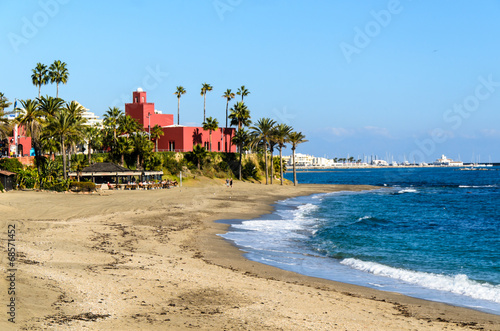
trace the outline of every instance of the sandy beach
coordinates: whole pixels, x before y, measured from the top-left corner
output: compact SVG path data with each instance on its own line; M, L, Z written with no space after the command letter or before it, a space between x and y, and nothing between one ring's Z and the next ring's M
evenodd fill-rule
M0 194L0 218L3 233L0 269L3 275L0 287L3 308L0 319L0 330L182 330L191 329L214 330L467 330L471 329L500 330L500 316L346 284L304 276L246 260L238 249L215 234L224 232L227 226L213 221L223 219L247 219L271 212L273 202L295 196L342 190L362 190L372 188L367 186L328 186L324 185L274 186L236 182L233 188L226 188L221 180L204 180L200 182L189 181L182 187L165 190L137 191L109 191L96 194L84 194L18 191ZM8 321L9 288L10 284L7 235L9 225L15 225L15 247L17 254L15 265L15 324Z

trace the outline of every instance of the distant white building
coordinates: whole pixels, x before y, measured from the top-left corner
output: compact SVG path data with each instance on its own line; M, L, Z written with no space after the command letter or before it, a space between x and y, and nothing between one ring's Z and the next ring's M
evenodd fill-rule
M76 101L74 101L78 104L83 107L84 111L82 114L82 117L87 120L86 121L85 125L90 126L98 126L99 128L103 128L103 119L100 119L99 116L94 113L90 111L82 105Z
M433 165L442 166L463 166L463 162L459 161L455 161L451 159L449 159L443 154L442 156L433 163Z
M373 164L371 165L378 166L389 166L389 163L387 161L383 160L380 160L376 159L371 162Z

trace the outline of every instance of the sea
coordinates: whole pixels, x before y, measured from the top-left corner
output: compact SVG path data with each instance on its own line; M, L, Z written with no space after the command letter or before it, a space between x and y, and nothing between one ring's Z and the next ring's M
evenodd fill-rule
M298 183L373 185L379 188L358 192L338 192L293 198L277 202L273 213L251 220L226 220L230 225L228 232L222 236L244 251L247 259L306 275L388 291L401 293L408 296L460 306L500 315L500 166L481 171L461 171L457 168L406 168L350 169L299 172L297 176ZM292 173L287 173L287 179L292 179Z

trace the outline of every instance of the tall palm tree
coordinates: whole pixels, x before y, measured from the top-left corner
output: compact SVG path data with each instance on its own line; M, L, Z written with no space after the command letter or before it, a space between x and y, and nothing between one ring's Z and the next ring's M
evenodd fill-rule
M268 169L268 162L267 153L270 140L272 136L273 129L277 122L269 118L262 118L257 121L256 125L249 128L252 130L251 134L253 138L252 146L256 146L261 143L265 144L264 145L265 166L266 186L268 183L268 176L269 178Z
M41 92L41 87L42 85L46 85L49 81L50 78L49 75L46 65L39 63L38 62L36 66L32 71L33 73L31 77L33 85L37 86L39 90L38 94L38 98L40 98Z
M238 87L237 95L241 95L242 99L241 102L243 102L244 96L246 96L250 94L250 91L248 89L247 90L243 84L239 89Z
M292 127L285 124L278 124L275 128L274 132L273 133L273 138L276 143L277 143L280 154L279 156L280 158L280 184L283 185L283 168L282 149L285 148L285 144L288 142L288 138L289 134L293 131Z
M164 133L161 127L157 124L152 128L151 135L151 140L152 138L155 142L155 151L158 152L158 141L160 137L164 135Z
M180 122L180 99L182 95L186 93L186 90L181 86L177 86L176 88L176 92L174 94L177 96L178 100L178 126Z
M73 133L67 137L69 150L68 154L68 160L70 160L70 167L71 165L71 153L72 149L76 155L76 146L82 142L84 137L84 128L83 126L87 121L83 116L85 109L82 105L75 101L71 101L70 103L66 103L64 107L67 111L73 118L75 122L76 127Z
M63 158L63 171L64 179L67 180L66 165L66 144L70 136L79 134L80 130L79 124L80 124L79 120L66 108L62 108L52 116L49 116L46 129L54 136L58 137L60 141L61 145L61 151Z
M288 136L288 141L292 146L292 155L293 173L293 177L294 185L295 187L297 183L296 176L295 155L295 151L298 144L302 143L307 142L304 135L300 132L291 132Z
M101 139L100 141L101 136L101 132L100 128L96 125L94 126L89 126L85 127L84 134L84 136L87 142L87 146L88 160L89 164L92 164L91 158L92 152L92 150L98 148L99 145L100 147Z
M50 82L53 83L55 82L57 87L56 96L57 99L58 97L58 87L60 83L66 84L68 79L69 75L68 71L66 67L66 63L59 60L55 60L53 64L50 65L49 70Z
M109 107L109 108L104 115L104 119L103 123L106 127L110 128L113 132L113 137L116 142L116 133L118 126L118 120L123 114L123 112L117 107L112 107L114 108Z
M225 129L223 129L226 130L228 127L228 105L230 100L234 98L235 98L235 94L230 90L232 89L227 89L222 96L224 98L226 98L226 116L225 121L226 119ZM228 147L226 141L224 141L225 149L226 154L228 152L227 147ZM226 135L226 132L224 131L223 133L224 139Z
M42 96L39 100L39 107L42 112L44 116L48 117L53 116L64 106L64 100L60 99L61 98L56 98L49 96Z
M218 129L218 123L217 119L213 119L212 117L208 117L203 123L203 129L209 131L210 150L211 153L212 151L212 131L214 131Z
M148 156L152 154L154 148L153 143L149 140L149 136L144 132L140 132L133 136L133 143L136 155L136 168L138 169L143 168L144 159ZM142 155L142 163L140 162Z
M21 104L20 113L16 118L16 122L20 125L25 127L27 136L31 137L32 141L32 146L35 150L35 154L38 159L41 155L41 150L40 137L42 124L44 123L44 113L40 110L38 100L26 99L28 100L19 100ZM38 164L37 165L37 169L40 170Z
M243 179L242 178L242 158L243 146L247 144L249 140L249 135L248 133L245 129L241 128L243 129L238 129L235 134L232 138L232 143L238 146L239 152L239 180Z
M247 107L243 102L238 102L230 109L232 113L228 116L231 120L230 126L231 125L237 125L238 129L240 129L244 126L248 126L252 123L250 119L251 118L250 113L250 112Z
M5 112L5 108L8 108L12 103L7 101L9 100L4 96L4 95L1 91L0 94L0 140L1 140L8 136L9 133L11 129L11 124L6 116L14 112Z
M213 90L213 87L210 85L206 83L203 83L202 86L200 96L201 94L204 98L204 113L203 122L205 122L206 106L206 93Z
M224 98L226 98L226 129L228 126L228 107L229 101L235 98L235 93L232 92L231 89L227 89L222 96Z

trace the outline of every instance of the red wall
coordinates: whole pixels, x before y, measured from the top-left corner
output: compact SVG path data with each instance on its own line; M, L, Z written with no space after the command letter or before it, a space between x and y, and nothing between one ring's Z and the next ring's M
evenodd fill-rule
M171 126L163 128L164 135L158 140L158 147L159 151L168 151L187 152L192 151L193 147L198 144L210 150L209 144L210 140L209 132L200 127ZM224 140L221 140L222 136L222 129L220 128L217 130L212 132L212 151L217 152L225 152ZM228 152L236 152L236 146L230 143L231 136L234 136L235 129L233 128L224 129L225 135L224 139L227 140L228 148Z
M148 128L148 124L151 128L157 125L162 126L166 126L173 125L174 118L172 114L155 114L154 110L155 108L154 103L147 103L146 92L139 92L135 91L133 94L133 103L129 103L125 104L125 114L137 120L142 126L146 131ZM148 120L148 115L150 116Z

